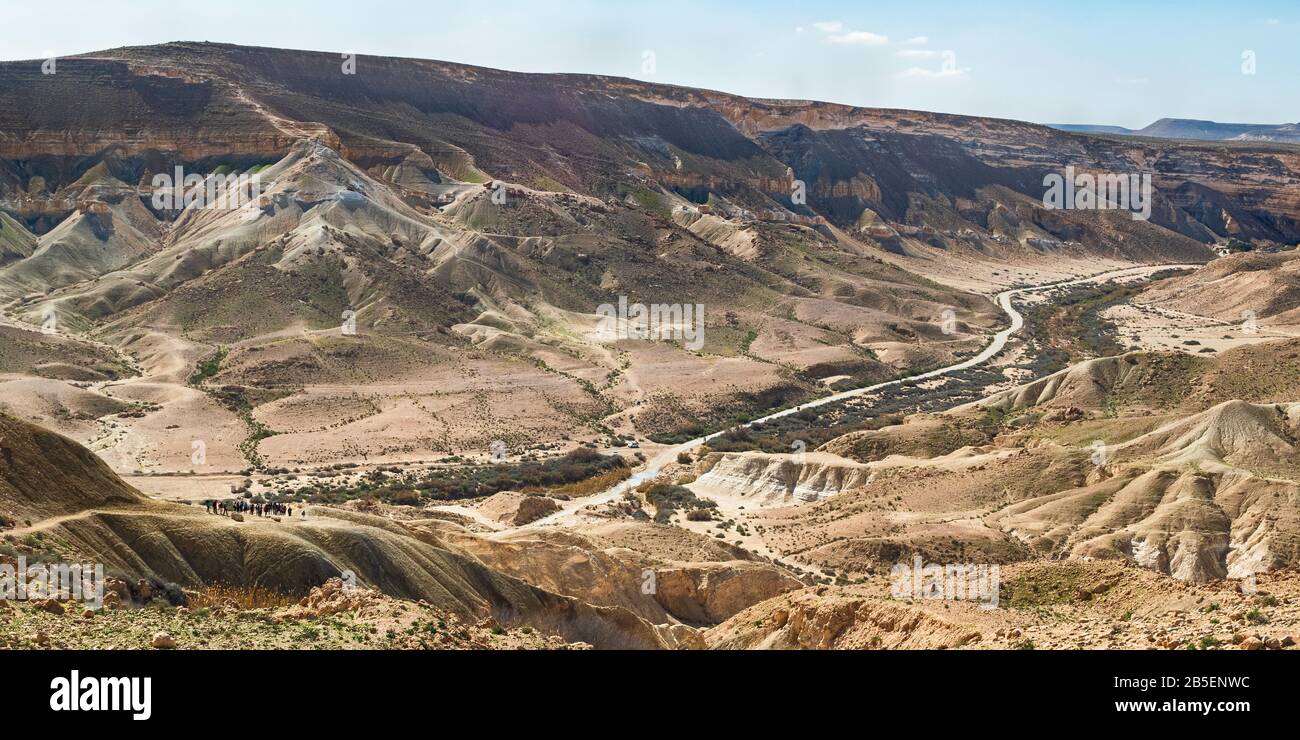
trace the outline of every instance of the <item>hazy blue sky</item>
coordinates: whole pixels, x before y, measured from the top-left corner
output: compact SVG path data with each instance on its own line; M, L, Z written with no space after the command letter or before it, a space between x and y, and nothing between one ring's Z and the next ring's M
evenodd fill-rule
M509 0L451 2L232 0L205 3L87 0L0 0L0 15L7 30L0 54L1 59L25 59L173 40L204 40L256 45L441 59L530 72L586 72L625 76L764 97L807 98L871 106L911 108L1049 122L1105 123L1138 127L1165 116L1263 123L1300 122L1300 1L1177 2L1098 0L1077 3L988 1L804 2L673 0L532 2ZM1254 52L1255 74L1243 74L1243 52ZM642 72L645 51L654 51L654 74Z

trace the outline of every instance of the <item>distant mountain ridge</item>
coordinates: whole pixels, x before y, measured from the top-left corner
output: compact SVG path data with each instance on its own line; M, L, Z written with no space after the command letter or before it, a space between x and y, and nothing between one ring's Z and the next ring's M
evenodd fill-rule
M1074 133L1084 133L1211 141L1268 141L1286 143L1300 143L1300 123L1271 124L1220 123L1206 120L1163 118L1141 129L1131 129L1119 126L1082 124L1048 124L1051 128Z

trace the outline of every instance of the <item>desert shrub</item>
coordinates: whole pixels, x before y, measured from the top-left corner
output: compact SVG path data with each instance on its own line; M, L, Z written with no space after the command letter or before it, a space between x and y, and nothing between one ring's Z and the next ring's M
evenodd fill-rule
M601 460L602 456L594 449L583 447L578 447L566 454L565 458L571 462L583 464L590 464L595 463Z
M654 520L658 523L667 523L675 511L679 509L687 510L689 518L691 512L695 510L707 510L716 508L716 502L706 499L699 498L687 488L677 485L658 483L651 483L643 492L647 501L656 508Z
M414 506L419 504L421 499L417 491L410 489L404 489L393 492L388 498L391 504L404 506Z
M509 490L527 493L547 490L579 495L604 490L630 475L623 457L603 454L588 448L577 448L565 455L543 460L528 460L511 464L478 465L422 471L416 476L382 480L368 479L352 484L341 485L331 490L310 483L283 496L294 499L303 498L312 503L339 503L362 497L374 497L387 502L402 505L416 505L426 500L443 501L479 497Z
M188 380L191 385L199 385L209 378L213 377L219 372L221 363L225 358L228 352L224 348L220 348L213 354L199 362L195 371Z

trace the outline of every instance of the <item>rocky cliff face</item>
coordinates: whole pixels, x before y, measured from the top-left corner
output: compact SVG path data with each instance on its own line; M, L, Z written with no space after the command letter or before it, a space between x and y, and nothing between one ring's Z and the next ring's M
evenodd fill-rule
M891 221L951 231L985 229L994 185L1040 200L1043 174L1071 165L1101 171L1152 173L1158 193L1153 225L1203 243L1222 236L1295 242L1300 239L1300 153L1284 145L1127 141L1072 134L1021 122L795 101L760 101L725 94L586 75L529 75L423 60L361 57L353 74L344 74L339 55L211 44L179 43L99 52L61 60L56 75L41 75L38 62L0 64L0 193L7 207L33 222L91 166L102 161L127 183L177 162L201 168L218 160L249 164L277 159L299 138L319 137L367 170L409 166L434 176L493 177L522 183L547 182L602 197L623 197L639 188L674 192L693 200L757 214L821 217L842 228L857 224L868 210ZM794 179L807 184L808 202L796 205L789 196ZM1176 242L1170 258L1184 259L1195 250Z

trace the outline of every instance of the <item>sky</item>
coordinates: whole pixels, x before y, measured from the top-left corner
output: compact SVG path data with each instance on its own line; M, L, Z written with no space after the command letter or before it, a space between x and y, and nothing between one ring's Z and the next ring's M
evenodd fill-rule
M875 107L906 108L1054 123L1110 124L1137 128L1163 117L1210 119L1222 122L1279 123L1300 121L1300 2L1289 0L1217 2L1117 0L1014 2L1007 0L844 1L612 0L480 0L470 3L379 0L222 0L214 3L90 0L0 0L0 17L8 30L0 44L0 60L36 59L123 46L186 40L358 53L429 58L527 72L577 72L613 75L761 97L811 99Z

